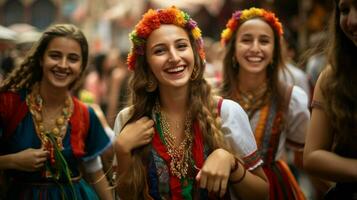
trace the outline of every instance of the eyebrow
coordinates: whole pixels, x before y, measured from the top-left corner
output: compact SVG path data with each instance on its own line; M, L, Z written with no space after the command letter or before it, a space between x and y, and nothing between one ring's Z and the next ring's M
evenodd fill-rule
M241 36L242 38L245 37L253 37L253 34L249 33L246 33ZM258 36L260 37L259 38L261 37L266 38L273 38L266 34L262 34Z
M59 50L54 50L56 49L52 50L48 50L48 53L51 53L62 54L64 53ZM69 52L68 55L72 56L76 55L75 56L81 57L81 54L80 54L73 52Z
M181 38L177 39L173 42L175 43L182 42L180 41L185 41L190 42L190 40L186 38ZM159 46L165 45L165 43L158 43L153 45L149 48L151 49Z

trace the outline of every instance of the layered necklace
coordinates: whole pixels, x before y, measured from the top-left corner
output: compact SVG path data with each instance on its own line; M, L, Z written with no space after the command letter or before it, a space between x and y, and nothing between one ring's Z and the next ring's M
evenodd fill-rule
M40 94L38 85L34 85L32 92L26 97L26 102L33 119L35 127L36 133L41 142L41 147L50 152L50 163L52 166L55 165L56 161L55 151L59 151L63 150L63 139L65 135L67 129L67 125L73 109L73 103L71 97L68 95L66 99L59 115L51 125L51 116L44 116L45 112L43 105L43 100ZM45 177L52 177L52 175L47 171ZM44 122L44 117L48 118L47 119L47 123Z
M270 95L270 91L267 86L266 82L259 87L259 88L254 91L248 92L244 92L239 89L239 87L237 88L238 90L236 97L236 99L238 102L246 112L250 119L254 114L254 113L269 101Z
M174 142L178 139L172 134L173 129L172 128L172 124L169 120L166 114L162 110L158 101L156 101L154 112L160 115L160 119L158 122L161 129L159 133L167 149L167 151L171 159L170 162L170 172L180 179L187 177L188 172L191 165L192 149L193 138L192 133L192 120L190 112L187 112L185 119L184 128L184 139L177 147Z

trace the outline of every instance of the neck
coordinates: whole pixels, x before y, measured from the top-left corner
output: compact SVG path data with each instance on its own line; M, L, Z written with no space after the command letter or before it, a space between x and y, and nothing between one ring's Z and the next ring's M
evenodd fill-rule
M260 87L266 82L267 82L266 73L258 74L239 73L238 78L238 82L237 89L238 87L240 91L247 92L251 92L255 91Z
M180 115L186 113L188 102L187 104L188 96L188 86L183 88L174 89L170 88L171 89L160 88L160 99L161 109L163 109L166 113L176 115Z
M56 89L53 88L48 86L48 84L41 82L39 85L39 92L44 102L44 105L49 108L52 107L57 107L63 105L65 100L69 94L69 91L66 89L60 89L56 88Z

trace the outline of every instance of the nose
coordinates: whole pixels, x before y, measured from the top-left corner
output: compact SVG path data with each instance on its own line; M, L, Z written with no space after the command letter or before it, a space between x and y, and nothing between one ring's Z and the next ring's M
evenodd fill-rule
M260 51L260 47L259 42L258 40L254 40L252 43L250 50L256 53Z
M356 7L352 7L349 13L348 19L347 23L350 28L354 28L357 27L357 9Z
M178 53L175 48L171 48L169 53L169 57L168 61L171 63L175 63L179 62L180 58L179 54Z
M67 68L68 66L68 59L65 57L63 57L63 58L59 60L58 65L59 67L63 68Z

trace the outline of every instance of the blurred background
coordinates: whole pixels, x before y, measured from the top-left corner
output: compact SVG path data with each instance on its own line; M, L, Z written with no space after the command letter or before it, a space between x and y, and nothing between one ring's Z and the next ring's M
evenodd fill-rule
M16 34L10 31L6 33L1 32L1 40L18 40L15 43L26 43L36 39L36 33L43 30L51 24L65 22L73 23L82 28L90 41L92 53L102 52L114 47L120 48L123 53L127 52L130 46L127 35L144 12L149 8L156 8L174 5L187 11L197 21L205 36L218 41L220 33L231 14L234 10L247 8L253 6L267 8L277 13L284 26L285 34L298 53L302 52L308 47L310 36L324 29L331 7L331 1L325 0L255 0L251 1L237 0L0 0L0 22L1 28L8 28L18 34L16 39ZM1 44L0 50L4 50L4 44Z

